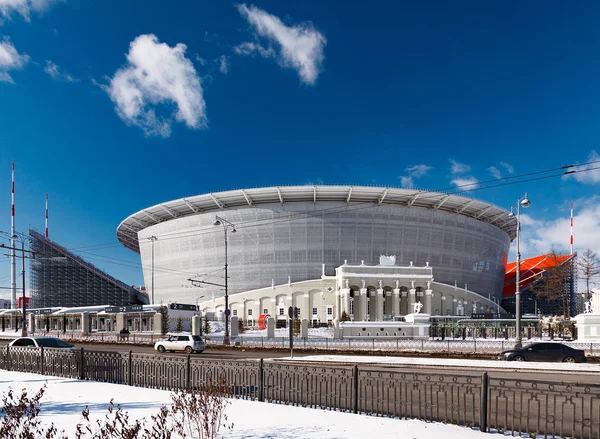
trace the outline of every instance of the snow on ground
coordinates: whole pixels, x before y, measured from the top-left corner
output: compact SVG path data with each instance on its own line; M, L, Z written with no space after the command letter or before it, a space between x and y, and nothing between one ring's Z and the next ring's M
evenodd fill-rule
M516 370L514 369L536 370L559 371L594 372L600 373L600 364L588 363L575 363L520 362L510 361L434 358L375 356L355 356L333 355L312 355L310 356L300 356L279 358L275 361L286 361L329 362L359 364L359 363L412 366L417 365L425 365L447 367L458 367L473 368L479 370L483 368L507 369Z
M308 333L310 338L328 338L333 339L334 332L332 327L323 327L321 328L309 328ZM267 330L253 329L249 329L237 335L243 337L267 337ZM224 322L215 321L210 323L211 329L211 334L221 336L224 334ZM277 328L275 331L275 337L289 337L289 328Z
M442 437L446 439L482 439L484 433L460 426L411 420L400 420L265 403L231 399L226 411L229 423L233 422L234 426L231 430L223 428L219 437L230 439L261 439L274 438L281 439L304 438L317 439L352 438L436 439ZM19 397L21 389L27 389L31 392L35 392L46 383L47 389L41 404L41 417L48 425L53 422L59 431L63 430L73 439L77 423L82 422L81 413L85 406L89 406L91 423L104 416L111 398L129 414L131 420L145 418L149 421L151 415L157 412L161 405L170 405L170 392L122 385L83 381L16 372L0 371L0 395L4 395L11 387Z

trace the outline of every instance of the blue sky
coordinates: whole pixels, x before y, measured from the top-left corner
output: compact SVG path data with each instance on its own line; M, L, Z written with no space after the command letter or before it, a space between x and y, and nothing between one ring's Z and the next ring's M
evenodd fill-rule
M490 4L486 2L390 2L326 1L234 3L216 1L0 0L0 181L4 181L0 204L6 208L0 230L10 229L10 163L16 162L17 229L44 228L44 195L50 193L50 237L69 248L84 251L83 256L131 285L143 282L138 256L119 246L114 229L127 215L159 202L205 192L268 185L334 183L416 187L433 190L597 160L600 113L600 3L526 2L522 5ZM509 208L527 191L533 203L523 221L523 252L525 256L568 245L568 211L571 200L576 202L576 247L600 251L598 169L567 178L552 178L472 192L473 196ZM0 262L0 285L8 284L8 262Z

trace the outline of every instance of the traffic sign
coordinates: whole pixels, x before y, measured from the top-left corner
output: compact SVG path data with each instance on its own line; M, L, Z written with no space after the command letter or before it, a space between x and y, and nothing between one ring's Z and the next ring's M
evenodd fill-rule
M231 313L230 309L226 309L225 311L225 315L228 317Z
M115 306L107 307L104 309L105 313L113 314L120 313L135 312L139 312L143 311L143 305L132 305L130 306Z
M188 304L171 303L170 305L170 309L176 310L174 309L180 310L195 311L197 310L196 305Z

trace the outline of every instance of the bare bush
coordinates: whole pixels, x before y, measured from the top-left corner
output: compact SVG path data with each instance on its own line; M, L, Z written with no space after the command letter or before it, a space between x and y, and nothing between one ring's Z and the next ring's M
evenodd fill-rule
M233 428L233 423L229 425L225 424L228 418L224 411L227 404L226 395L226 384L223 378L216 384L210 383L201 390L194 390L188 393L182 392L172 394L173 405L171 409L171 413L177 432L183 437L189 436L204 439L215 439L221 427Z
M221 379L218 385L209 384L202 389L189 392L177 392L170 394L174 404L170 407L161 407L158 413L151 416L149 426L146 426L147 420L129 420L129 414L111 400L104 418L91 422L89 407L85 407L82 412L82 420L76 427L75 438L80 439L170 439L174 437L209 439L215 439L221 427L233 428L233 424L226 426L227 416L224 411L227 404L225 379ZM68 439L63 430L60 434L53 424L49 427L43 428L40 416L40 401L46 390L45 385L31 398L25 389L19 398L15 398L12 388L3 397L2 420L0 424L0 438L39 439Z
M1 410L2 420L0 424L0 438L6 438L32 439L43 438L49 439L66 438L64 431L59 433L53 423L48 427L44 428L39 417L40 409L40 401L46 390L45 384L35 395L29 397L26 389L23 389L19 398L16 398L12 389L2 396L2 401L3 405Z

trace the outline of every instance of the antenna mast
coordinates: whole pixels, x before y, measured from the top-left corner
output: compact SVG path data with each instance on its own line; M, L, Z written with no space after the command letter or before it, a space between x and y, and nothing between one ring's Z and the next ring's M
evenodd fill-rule
M11 204L11 248L10 253L11 265L11 269L10 273L11 277L11 309L17 309L16 286L16 255L15 246L16 242L15 221L15 179L14 162L12 162L12 181Z

